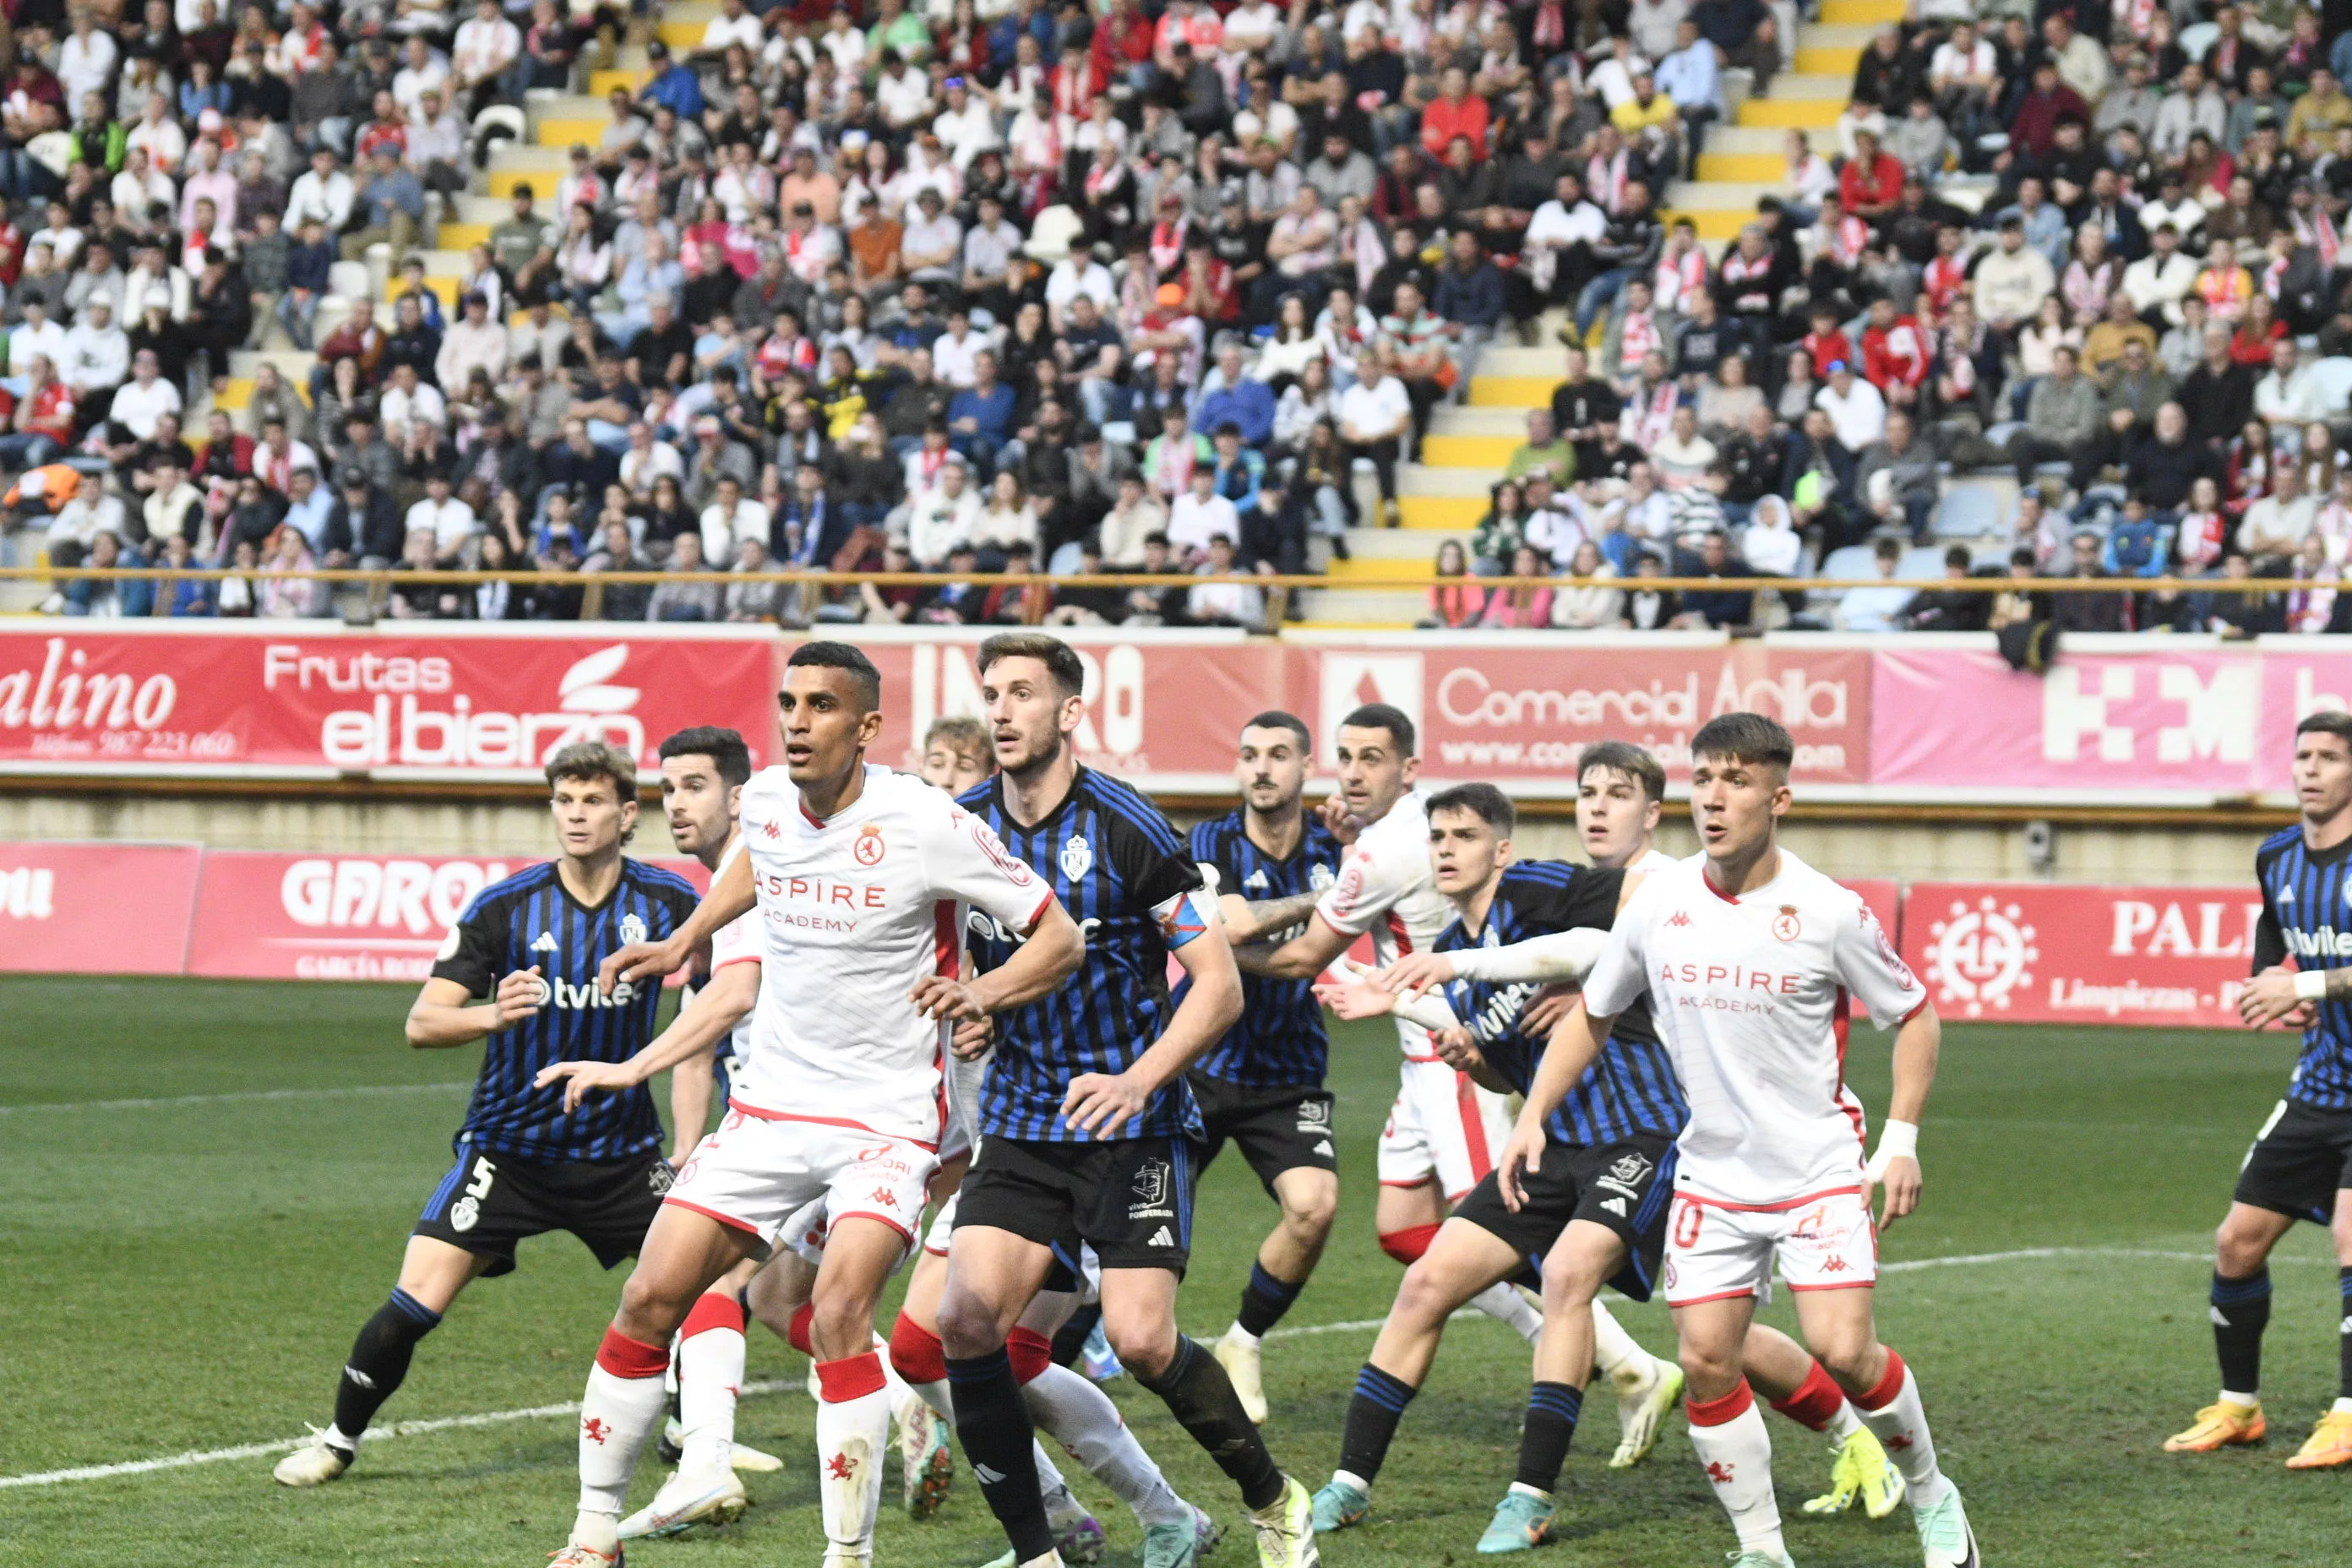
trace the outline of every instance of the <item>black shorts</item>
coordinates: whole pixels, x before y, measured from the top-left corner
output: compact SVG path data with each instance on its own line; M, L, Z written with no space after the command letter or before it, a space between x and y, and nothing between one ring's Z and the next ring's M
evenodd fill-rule
M2236 1202L2324 1225L2331 1223L2338 1191L2352 1187L2352 1110L2326 1110L2291 1100L2280 1101L2252 1144L2243 1163L2234 1194Z
M636 1254L673 1180L672 1169L658 1153L610 1162L547 1162L495 1152L467 1150L429 1197L413 1234L431 1237L492 1259L486 1278L511 1272L519 1241L554 1230L569 1231L586 1245L606 1270Z
M1195 1072L1188 1079L1204 1124L1205 1142L1198 1162L1203 1171L1231 1140L1271 1195L1276 1177L1292 1169L1309 1168L1336 1173L1337 1164L1332 1135L1333 1095L1310 1085L1261 1088L1240 1085Z
M1079 1271L1078 1246L1092 1246L1104 1268L1161 1267L1181 1277L1188 1262L1193 1193L1200 1160L1199 1146L1184 1137L1161 1135L1108 1142L1034 1142L991 1136L982 1139L958 1200L954 1226L982 1226L1003 1229L1053 1249L1057 1261L1074 1276Z
M1571 1220L1584 1219L1615 1231L1627 1244L1628 1260L1607 1283L1633 1300L1647 1301L1658 1275L1674 1184L1675 1141L1663 1134L1639 1133L1627 1140L1593 1147L1547 1142L1540 1168L1521 1173L1526 1202L1516 1214L1505 1205L1496 1174L1489 1173L1456 1207L1453 1213L1504 1240L1525 1262L1514 1280L1539 1290L1543 1259Z

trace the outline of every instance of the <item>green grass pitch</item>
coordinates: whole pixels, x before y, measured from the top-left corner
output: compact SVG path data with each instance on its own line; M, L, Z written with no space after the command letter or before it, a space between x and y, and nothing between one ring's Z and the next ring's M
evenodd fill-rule
M413 1053L400 1042L405 988L45 979L0 982L0 1478L268 1442L326 1419L332 1378L354 1331L387 1293L413 1216L446 1165L475 1053ZM2266 1372L2273 1435L2265 1449L2180 1459L2157 1448L2214 1389L2202 1258L2244 1146L2283 1086L2293 1051L2284 1037L1955 1026L1926 1132L1927 1205L1885 1243L1898 1269L1882 1281L1881 1326L1921 1375L1942 1450L1993 1564L2285 1564L2341 1561L2347 1476L2288 1474L2282 1463L2335 1391L2337 1296L2323 1235L2303 1226L2283 1250ZM572 1425L555 1415L372 1442L348 1480L310 1494L272 1486L268 1455L0 1490L0 1563L11 1564L532 1564L562 1541L574 1497ZM1482 1319L1456 1324L1381 1479L1370 1523L1324 1544L1332 1566L1464 1563L1511 1470L1528 1357L1515 1338ZM476 1285L426 1343L386 1421L502 1412L574 1401L619 1285L567 1237L529 1244L514 1277ZM1568 1468L1564 1540L1530 1562L1588 1568L1716 1564L1733 1543L1676 1421L1640 1470L1606 1471L1614 1415L1600 1398ZM795 1385L744 1403L742 1436L789 1457L783 1475L748 1479L757 1505L739 1526L633 1551L642 1568L812 1563L821 1553L802 1360L754 1328L751 1374ZM1373 1142L1395 1083L1395 1048L1381 1028L1347 1032L1335 1051L1346 1205L1328 1256L1287 1322L1297 1330L1381 1316L1399 1275L1371 1237ZM1269 1342L1270 1443L1310 1486L1328 1477L1352 1376L1373 1337L1359 1327ZM1197 1335L1222 1331L1272 1208L1231 1155L1206 1178L1181 1321ZM1808 1521L1795 1508L1826 1473L1811 1435L1772 1417L1792 1553L1807 1568L1916 1564L1908 1519ZM967 1473L940 1519L917 1526L885 1507L879 1564L977 1564L1003 1544ZM1121 1380L1110 1391L1181 1490L1238 1524L1232 1490L1150 1397ZM1853 1074L1874 1114L1884 1104L1888 1037L1857 1031ZM1113 1563L1134 1563L1140 1535L1125 1510L1081 1477L1113 1540ZM1671 1353L1665 1311L1620 1309L1637 1338ZM1252 1554L1237 1535L1211 1562L1245 1568ZM658 1481L649 1458L635 1501Z

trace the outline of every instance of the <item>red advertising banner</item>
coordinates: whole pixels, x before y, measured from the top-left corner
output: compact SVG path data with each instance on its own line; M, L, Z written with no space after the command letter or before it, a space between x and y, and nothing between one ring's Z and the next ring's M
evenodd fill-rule
M203 849L193 844L0 842L0 973L174 974L183 972Z
M276 852L216 851L205 855L184 972L208 977L422 982L426 976L449 929L479 890L544 858L302 855ZM704 888L709 875L697 860L674 857L646 857Z
M362 773L390 776L529 778L565 742L602 737L649 763L661 738L690 724L716 723L740 729L759 758L772 754L774 663L782 644L772 636L698 628L689 637L633 625L553 627L551 634L449 626L413 635L306 622L153 627L124 622L89 631L69 625L0 630L0 765L25 771L194 775L316 776Z
M2047 884L1926 882L1907 886L1900 947L1946 1019L2052 1023L2063 1022L2184 1026L2238 1026L2237 997L2250 972L2259 898L2249 889L2067 886Z

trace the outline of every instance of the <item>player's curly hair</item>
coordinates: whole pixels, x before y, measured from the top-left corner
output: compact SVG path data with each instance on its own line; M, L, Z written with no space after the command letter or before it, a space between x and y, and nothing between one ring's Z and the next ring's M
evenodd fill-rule
M547 763L543 772L551 790L561 781L609 781L621 803L635 803L638 795L636 765L634 758L627 752L602 740L583 740L572 742L559 749ZM621 841L625 847L635 837L633 826L624 829Z

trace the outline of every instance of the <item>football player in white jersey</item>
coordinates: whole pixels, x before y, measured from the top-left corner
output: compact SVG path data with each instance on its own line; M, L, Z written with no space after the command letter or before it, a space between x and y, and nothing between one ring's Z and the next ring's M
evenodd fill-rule
M1376 967L1386 968L1406 954L1428 950L1453 918L1452 905L1435 889L1430 857L1424 792L1416 787L1415 726L1393 706L1367 703L1345 716L1336 734L1340 812L1326 814L1343 837L1352 828L1355 839L1335 884L1322 895L1305 931L1277 947L1237 950L1244 969L1283 977L1312 977L1326 971L1363 934L1372 936ZM1418 1023L1400 1016L1395 1022L1403 1053L1401 1089L1379 1143L1375 1224L1381 1248L1408 1267L1426 1253L1452 1206L1485 1179L1509 1129L1507 1100L1444 1063ZM1597 1363L1621 1395L1621 1428L1633 1442L1619 1451L1625 1464L1636 1462L1654 1441L1659 1421L1675 1400L1671 1364L1647 1354L1596 1304ZM1541 1316L1512 1285L1503 1282L1475 1295L1471 1304L1509 1324L1532 1344L1540 1336Z
M1927 1568L1976 1568L1979 1554L1957 1488L1940 1472L1915 1377L1876 1335L1871 1301L1878 1264L1869 1188L1884 1186L1883 1225L1913 1212L1922 1190L1916 1133L1935 1070L1941 1028L1926 994L1862 900L1776 845L1777 823L1789 806L1793 743L1781 725L1758 715L1735 712L1712 721L1693 738L1692 811L1704 852L1647 879L1622 913L1589 976L1580 1005L1554 1032L1527 1102L1548 1108L1591 1066L1617 1012L1645 996L1690 1100L1666 1247L1665 1287L1680 1340L1694 1447L1739 1537L1734 1568L1790 1568L1770 1475L1771 1442L1742 1366L1747 1333L1775 1263L1794 1294L1803 1337L1902 1470ZM1880 1027L1897 1029L1890 1112L1875 1159L1864 1163L1863 1110L1842 1076L1849 997L1858 998ZM1521 1170L1541 1167L1541 1110L1520 1116L1497 1167L1506 1198L1519 1201Z
M1876 1438L1823 1367L1801 1346L1777 1329L1759 1323L1749 1326L1743 1358L1751 1384L1765 1394L1774 1409L1828 1438L1832 1465L1831 1489L1803 1504L1806 1513L1820 1516L1847 1511L1859 1501L1870 1519L1885 1518L1903 1501L1903 1479ZM1677 862L1655 846L1667 786L1664 770L1651 752L1627 742L1593 743L1580 754L1576 816L1579 837L1593 867L1656 874ZM1597 952L1575 952L1554 936L1470 954L1494 978L1553 981L1524 1014L1526 1032L1539 1039L1574 1009L1577 985ZM1622 1468L1635 1462L1654 1441L1657 1421L1684 1390L1683 1373L1671 1363L1655 1363L1664 1375L1643 1378L1654 1358L1621 1353L1613 1373L1620 1404L1621 1436L1610 1466ZM1393 968L1369 977L1376 987L1391 992L1424 990L1456 977L1461 953L1410 955ZM1624 1335L1603 1308L1595 1316L1601 1337Z
M740 824L749 854L725 867L698 907L669 941L625 948L603 964L601 984L674 973L730 922L757 909L765 938L752 1050L720 1127L697 1147L659 1213L591 1373L581 1412L579 1511L556 1568L608 1568L619 1561L618 1520L636 1457L659 1418L668 1338L709 1284L745 1259L766 1258L793 1214L825 1198L826 1244L814 1291L813 1345L822 1388L816 1423L826 1568L863 1568L869 1563L890 1405L871 1326L876 1296L908 1251L943 1134L945 1037L952 1021L976 1019L1050 993L1083 959L1083 939L1051 891L980 823L917 779L866 763L865 753L881 730L879 673L856 647L820 640L793 652L778 699L785 765L759 773L740 796ZM956 973L954 932L966 902L1026 937L1002 967L968 983Z

